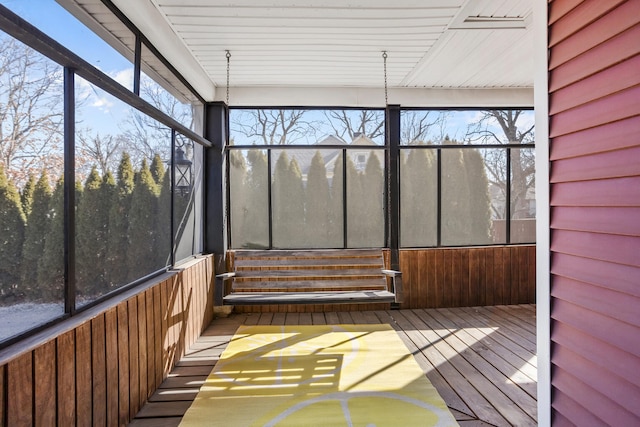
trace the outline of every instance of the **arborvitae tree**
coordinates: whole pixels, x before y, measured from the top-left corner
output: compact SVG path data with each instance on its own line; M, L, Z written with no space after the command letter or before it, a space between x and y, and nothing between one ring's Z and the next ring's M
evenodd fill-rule
M330 193L331 197L330 220L330 225L329 229L330 233L330 241L335 243L335 247L343 247L344 243L344 187L344 178L343 155L339 154L334 163L333 176L331 182L331 188Z
M76 277L78 294L85 297L93 297L101 295L108 291L108 286L105 275L106 269L107 236L108 228L108 207L103 198L102 180L95 165L85 183L84 192L76 214Z
M38 263L42 261L50 213L49 208L51 196L51 188L46 170L44 170L41 175L34 189L30 213L27 217L27 223L23 248L22 283L27 294L33 299L39 298L38 275Z
M306 196L306 225L307 239L310 244L318 248L327 248L340 246L341 242L331 241L332 237L337 233L331 233L330 225L331 213L331 196L325 163L320 151L316 151L310 166L307 179Z
M273 243L275 247L286 248L302 247L304 243L304 190L301 171L295 159L290 161L288 156L284 150L277 160L273 181Z
M247 232L246 223L248 211L247 204L251 197L247 194L248 190L247 164L241 152L232 150L229 154L229 185L231 197L230 201L231 205L230 225L231 229L231 242L234 247L244 247L247 241Z
M247 157L249 166L245 189L246 199L246 210L243 216L244 229L243 232L244 240L241 246L249 248L266 248L269 244L269 231L268 190L270 183L270 178L268 175L268 160L265 152L261 150L249 150Z
M39 290L41 298L46 301L60 301L63 299L64 275L64 183L63 178L60 178L57 183L52 195L49 200L47 229L42 258L38 266L38 282L40 286Z
M188 206L189 195L176 195L174 202L174 221L175 239L174 248L171 248L171 235L172 231L171 224L171 205L172 201L171 192L171 173L167 172L163 174L163 179L158 189L159 193L158 200L158 211L156 240L157 248L157 264L161 266L169 265L171 261L171 251L174 251L184 230L184 217Z
M486 173L485 163L481 154L477 149L464 149L463 157L469 190L469 207L470 239L469 244L487 244L491 242L491 202L489 192L489 182Z
M366 246L366 235L367 231L364 225L364 217L368 214L365 209L364 197L362 185L362 174L359 173L350 155L347 155L346 164L346 188L347 192L346 196L347 210L347 247L361 247Z
M288 193L289 195L290 219L291 241L292 247L304 247L309 245L305 238L305 209L304 205L305 197L305 191L302 179L302 173L297 161L294 157L289 164L288 175L290 185Z
M349 155L347 159L347 230L349 247L379 247L384 246L384 173L379 158L375 153L370 152L364 172L358 172L356 166Z
M135 173L128 153L124 152L118 168L115 194L112 200L109 210L108 248L107 261L107 267L111 281L110 286L117 287L127 283L128 273L128 267L126 255L130 242L128 234L129 224L129 213L131 201L131 197L134 187L134 177Z
M363 246L374 247L381 247L385 245L384 238L385 215L384 208L384 196L385 192L384 183L384 172L380 160L373 150L369 156L367 161L362 179L362 185L363 205L365 214L362 224L365 230L362 242Z
M20 196L13 183L8 180L5 174L4 168L0 163L0 302L10 303L14 298L19 297L18 288L20 281L22 260L22 250L24 241L25 225L25 217L22 211Z
M404 157L404 163L402 167L401 188L401 245L406 246L435 246L437 242L437 192L436 159L433 151L425 149L412 149Z
M466 245L471 243L471 228L469 212L469 183L466 174L462 149L451 149L442 151L442 208L441 215L442 227L441 231L442 241L443 245Z
M287 243L289 239L288 231L288 227L286 223L287 217L286 207L287 199L289 196L286 192L288 175L287 171L290 163L289 157L286 151L282 151L278 158L273 172L272 187L272 224L273 244L277 247L281 247Z
M136 175L137 177L132 195L129 213L129 221L128 234L130 241L127 251L127 260L129 276L127 280L132 281L160 269L163 265L158 265L156 252L157 234L158 200L158 187L155 182L146 161L143 160L141 168Z
M111 171L107 170L103 177L101 188L102 205L104 208L104 217L106 221L106 226L104 246L104 259L103 263L104 267L104 288L106 292L110 291L112 282L111 278L113 273L109 257L111 253L111 239L112 235L111 228L111 217L110 210L117 197L117 186L116 179Z
M33 201L33 196L35 189L37 181L35 175L31 174L30 173L28 179L21 193L21 203L23 212L26 218L28 218L31 212L31 208Z
M165 172L166 172L165 167L159 154L155 154L151 163L150 170L156 184L160 186L163 184Z

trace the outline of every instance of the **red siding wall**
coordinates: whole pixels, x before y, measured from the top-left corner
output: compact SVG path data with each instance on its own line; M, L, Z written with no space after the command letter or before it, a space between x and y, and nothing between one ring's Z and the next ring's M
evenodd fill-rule
M640 0L554 0L549 3L549 85L551 184L551 309L552 416L554 425L640 425Z

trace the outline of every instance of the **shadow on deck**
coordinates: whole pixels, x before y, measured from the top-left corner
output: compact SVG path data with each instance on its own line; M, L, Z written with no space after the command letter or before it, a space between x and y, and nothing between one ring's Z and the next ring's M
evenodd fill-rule
M537 374L535 320L535 304L506 306L380 311L310 313L241 313L214 320L198 340L194 343L160 387L139 412L130 425L140 427L152 426L161 427L177 426L239 325L369 324L389 323L395 329L422 369L441 395L462 427L487 425L502 426L516 425L521 426L536 425L536 382Z

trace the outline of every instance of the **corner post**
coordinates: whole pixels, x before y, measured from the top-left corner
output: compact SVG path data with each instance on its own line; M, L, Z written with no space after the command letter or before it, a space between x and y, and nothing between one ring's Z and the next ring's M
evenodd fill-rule
M399 224L400 214L400 183L399 174L400 152L399 148L400 144L400 105L387 105L385 113L386 119L386 142L388 147L387 158L387 241L390 249L391 267L392 270L399 270L399 238L400 228Z
M205 203L205 252L214 254L215 268L216 273L226 272L225 262L227 245L226 188L226 163L225 148L228 136L228 106L223 102L206 103L205 110L205 136L213 145L205 150L205 180L206 184Z

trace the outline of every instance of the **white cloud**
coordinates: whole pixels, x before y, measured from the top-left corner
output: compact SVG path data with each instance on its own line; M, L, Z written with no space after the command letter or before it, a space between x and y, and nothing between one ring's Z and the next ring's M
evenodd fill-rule
M123 70L108 73L110 77L111 77L115 80L120 84L127 88L132 88L133 76L134 71L133 68L128 68Z

